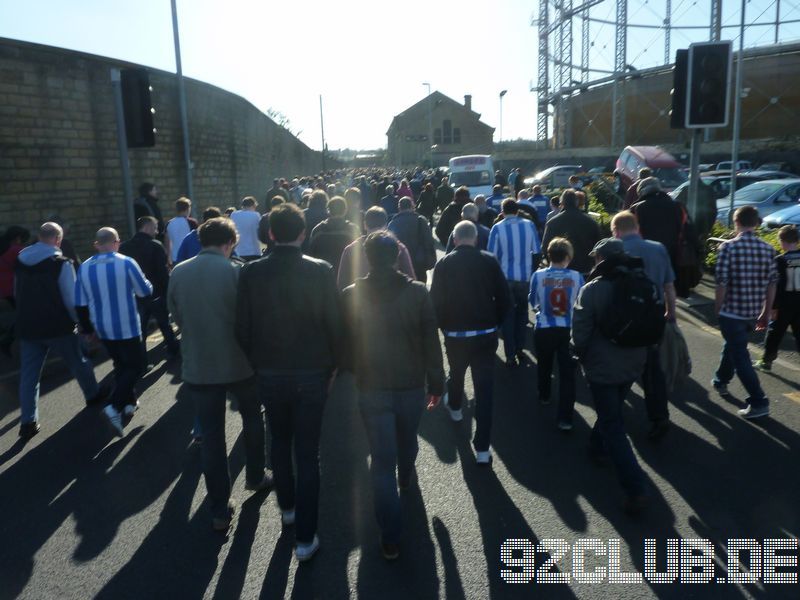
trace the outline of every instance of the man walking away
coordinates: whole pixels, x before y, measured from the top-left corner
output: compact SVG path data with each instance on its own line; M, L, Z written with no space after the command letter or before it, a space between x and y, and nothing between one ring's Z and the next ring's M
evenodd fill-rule
M534 263L538 263L538 255L540 251L539 240L535 225L531 221L518 217L518 203L512 199L505 199L502 204L504 219L491 228L488 250L496 256L509 284L511 294L512 310L508 311L503 327L503 338L507 367L517 367L524 358L525 334L528 317L528 302L529 284L532 274Z
M257 211L258 202L253 196L246 196L241 203L241 209L235 211L230 215L230 219L234 222L239 235L239 244L237 248L237 255L246 261L250 261L258 259L262 255L258 234L259 224L261 216ZM280 195L285 198L283 194Z
M492 209L496 211L500 211L503 200L509 197L503 193L503 186L497 184L493 186L493 192L486 200L487 206Z
M296 522L296 556L301 562L311 559L319 548L317 529L319 485L319 444L324 406L339 357L342 327L339 296L332 267L325 262L303 255L301 251L305 228L303 214L295 205L286 203L273 209L270 218L270 234L276 244L272 251L262 259L245 265L240 274L237 298L236 328L237 338L259 377L260 395L265 407L272 437L272 461L278 501L285 527ZM295 484L295 455L297 479Z
M144 276L135 260L118 253L120 241L117 231L109 227L104 227L97 231L94 245L98 253L79 266L75 288L75 305L83 332L96 334L112 359L115 386L104 412L113 430L119 437L123 437L123 418L131 418L138 407L135 391L135 386L145 369L146 360L141 339L142 334L141 323L137 309L136 298L143 298L152 294L153 286Z
M646 506L645 476L637 461L625 432L622 412L625 398L634 380L641 375L646 359L646 347L626 347L615 343L608 337L604 325L614 298L613 282L608 277L613 277L618 269L626 270L631 259L624 254L623 242L609 237L597 243L592 251L597 265L589 276L589 282L581 289L573 312L572 329L572 345L581 364L591 392L597 415L590 439L590 455L598 461L610 458L616 469L618 477L627 496L624 509L629 512L638 512Z
M551 396L551 377L554 359L558 360L559 382L558 429L565 432L571 431L575 397L575 366L570 347L570 330L573 306L584 281L581 274L566 267L572 259L572 245L564 238L553 238L547 249L549 267L537 270L531 278L529 300L536 313L536 324L534 334L534 346L537 359L538 375L537 379L539 400L543 404L549 404Z
M683 206L661 190L660 182L657 178L651 177L641 181L636 188L640 201L632 206L631 210L637 217L641 235L644 239L657 241L664 245L670 257L674 271L677 262L678 248L686 217Z
M436 252L429 222L426 218L416 213L413 198L404 195L398 202L399 211L389 223L388 228L395 236L401 242L405 245L411 255L415 273L418 281L427 282L427 271L433 268L436 262Z
M200 243L197 229L193 229L182 241L178 252L176 264L193 257L197 255L202 248ZM212 206L205 209L202 214L202 222L222 216L220 208Z
M737 209L734 214L734 223L737 237L722 244L719 250L715 272L716 282L715 307L718 317L720 331L724 339L720 362L711 384L721 396L729 396L727 386L735 372L748 394L747 407L738 411L739 415L747 419L754 419L769 415L769 401L762 390L758 377L751 363L747 347L749 336L753 329L762 330L766 328L769 316L774 303L778 278L774 250L769 244L757 238L755 231L761 221L757 209L752 206L745 206Z
M166 295L169 278L166 252L162 244L154 239L157 231L157 221L152 217L143 217L137 220L137 232L134 237L120 245L119 253L134 259L139 266L145 277L153 284L153 294L146 298L137 298L137 302L141 323L143 347L146 355L146 341L148 333L148 326L151 316L155 317L166 344L168 354L173 357L179 353L179 346L169 321L169 316L166 305Z
M787 329L791 325L797 348L800 353L800 252L798 232L796 225L785 225L779 231L778 236L784 253L776 257L775 261L779 277L774 305L765 343L765 348L763 356L754 366L763 371L770 371L772 362L777 358L778 348Z
M446 176L441 179L440 185L436 189L436 202L440 211L443 211L453 200L455 194L454 190L449 184L449 178Z
M235 508L230 499L231 485L227 459L225 418L227 392L237 399L242 422L246 459L246 488L254 492L272 486L272 478L265 474L265 432L254 373L235 336L236 293L239 268L229 260L238 238L235 226L229 219L218 217L205 221L198 232L202 249L197 256L176 266L172 273L168 298L169 308L182 331L183 341L182 379L195 404L199 422L204 438L201 448L204 474L211 507L213 530L224 531L228 530Z
M443 246L446 246L447 241L455 226L461 219L461 211L464 205L470 202L470 195L469 188L462 186L455 191L452 202L445 207L436 226L435 231L437 237Z
M573 247L575 254L568 268L586 275L592 268L592 262L589 253L600 238L600 230L597 222L578 208L578 199L575 191L569 188L562 193L560 203L561 211L547 221L544 232L543 245L546 248L554 237L563 237L569 240Z
M177 257L181 242L190 231L197 228L197 222L189 216L191 212L191 201L187 198L183 197L178 199L175 203L176 216L167 223L166 230L165 242L170 264L174 264L177 260Z
M325 261L334 267L334 272L338 268L344 248L360 237L360 228L346 219L347 205L345 199L339 196L335 196L329 201L327 206L329 217L317 225L311 232L311 242L309 248L309 254L314 257Z
M399 555L399 546L402 530L402 512L397 487L403 492L409 489L415 477L415 461L418 451L417 431L426 405L426 380L428 405L435 406L443 392L443 362L433 309L425 284L414 281L395 270L399 249L397 241L388 231L369 234L364 244L370 270L367 276L344 290L343 299L348 344L347 363L355 375L359 394L359 405L370 445L372 481L376 515L381 532L381 550L385 559L394 561Z
M16 334L20 341L21 366L19 388L21 411L19 436L27 440L40 431L38 408L41 372L50 349L59 354L81 387L87 405L100 401L101 397L92 364L83 354L75 328L77 318L74 307L75 272L70 260L62 256L60 246L63 233L60 226L52 222L46 222L40 228L38 242L20 251L15 267L15 294L17 306Z
M387 213L390 220L398 211L398 198L394 191L394 185L387 185L385 189L385 195L380 200L379 204Z
M376 205L365 211L364 222L367 233L347 246L342 253L337 276L338 289L342 290L352 284L358 278L366 276L369 270L364 245L366 238L369 234L387 229L387 216L385 211ZM412 279L417 279L409 252L403 243L398 241L399 255L394 268Z
M626 255L642 258L646 275L656 286L660 301L664 302L666 311L664 316L667 321L675 321L676 293L674 283L675 277L667 251L662 244L651 240L646 240L641 237L636 216L628 211L623 211L614 216L611 223L612 235L622 240ZM660 345L654 345L647 348L647 358L642 376L642 384L648 417L651 422L651 428L647 436L654 441L660 439L668 431L669 423L667 385L661 364L660 353Z
M479 209L477 205L471 202L464 205L462 209L462 219L473 222L476 226L477 230L477 248L480 250L487 250L490 232L489 228L484 226L478 222L479 216ZM445 252L449 253L453 251L455 247L454 238L454 234L451 233L446 246Z
M479 194L474 197L474 203L478 208L479 214L477 222L490 230L498 216L498 212L490 208L486 204L485 195Z
M475 393L475 412L476 426L473 442L478 465L491 463L490 442L492 421L494 358L498 342L497 330L511 308L508 283L495 257L477 248L477 229L471 221L462 221L454 229L455 250L439 261L434 269L431 293L439 326L443 331L450 370L445 404L452 420L458 422L462 420L462 407L464 395L464 378L467 367L470 367Z

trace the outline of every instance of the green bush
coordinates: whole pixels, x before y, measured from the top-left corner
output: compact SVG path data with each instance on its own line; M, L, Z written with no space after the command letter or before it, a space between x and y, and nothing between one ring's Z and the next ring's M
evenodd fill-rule
M782 252L781 246L778 237L778 229L765 229L759 228L756 232L757 236L771 245L778 253ZM708 237L713 238L731 239L736 236L734 230L720 223L715 221ZM708 272L713 273L716 265L718 244L711 242L707 242L707 251L704 260L705 267Z

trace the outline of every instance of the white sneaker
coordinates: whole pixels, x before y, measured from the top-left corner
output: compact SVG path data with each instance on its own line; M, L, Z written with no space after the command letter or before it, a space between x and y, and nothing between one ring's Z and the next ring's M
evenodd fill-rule
M320 545L318 536L315 534L311 543L307 544L297 544L295 551L295 556L299 562L305 562L310 560L316 553L319 549Z
M139 404L138 400L133 404L129 404L124 407L123 412L124 416L129 418L133 416L135 412L139 409Z
M103 412L107 418L112 428L118 437L123 437L123 433L122 416L112 405L108 405L104 408Z
M488 451L480 451L476 452L476 463L480 465L488 465L492 463L492 458L491 451L487 450Z
M295 521L295 509L290 510L282 511L281 516L281 521L283 526L290 526L294 525Z
M450 416L451 420L455 422L461 422L463 419L463 414L461 409L453 410L449 405L449 396L446 392L443 398L444 404L448 411Z

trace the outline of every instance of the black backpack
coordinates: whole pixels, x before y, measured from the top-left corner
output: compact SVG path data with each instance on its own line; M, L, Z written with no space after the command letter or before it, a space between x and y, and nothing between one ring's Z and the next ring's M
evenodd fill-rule
M646 276L641 259L629 259L626 263L617 265L608 273L600 277L612 284L612 301L598 325L602 334L616 344L623 347L644 347L657 344L661 341L665 327L665 305L660 299L656 285Z

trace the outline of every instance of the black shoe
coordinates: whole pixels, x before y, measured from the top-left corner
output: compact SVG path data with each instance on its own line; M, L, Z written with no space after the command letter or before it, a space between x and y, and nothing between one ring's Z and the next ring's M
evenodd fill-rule
M647 495L641 494L640 495L630 496L627 498L623 506L625 512L630 515L636 515L641 513L649 504Z
M515 356L520 364L526 363L527 359L527 358L524 352L524 351L521 350L517 352Z
M20 425L19 433L19 437L24 440L28 440L37 434L40 430L40 426L37 421L33 421L29 423L25 423Z
M408 491L416 479L416 470L414 467L411 472L407 478L403 479L398 479L398 486L400 491L403 492Z
M515 356L514 357L508 358L505 363L508 368L515 368L519 366L519 362Z
M665 436L669 429L670 425L669 419L663 419L654 421L649 431L648 430L647 438L651 441L656 442L660 440Z
M551 400L549 396L540 395L539 398L540 403L544 405L550 404Z
M387 561L391 561L396 560L399 556L400 550L398 544L386 543L382 541L381 544L381 551L382 555Z

